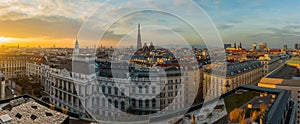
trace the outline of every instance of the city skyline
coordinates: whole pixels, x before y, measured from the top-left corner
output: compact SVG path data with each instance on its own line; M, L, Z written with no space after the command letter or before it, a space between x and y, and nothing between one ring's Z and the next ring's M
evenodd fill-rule
M118 0L81 0L77 1L67 0L12 0L8 1L0 1L0 117L0 123L60 123L65 124L72 123L114 123L125 124L133 123L146 124L150 123L189 124L207 123L228 124L244 123L277 124L277 123L296 124L300 123L300 26L299 17L300 1L295 0L287 2L264 0L266 1L255 0L251 1L241 0L165 0L161 1L149 0L122 1Z
M81 26L95 9L104 4L104 0L95 1L90 1L46 1L42 2L26 1L2 1L0 8L4 11L0 14L2 18L0 21L1 28L0 33L0 44L9 46L13 45L51 47L55 44L58 47L73 47L76 36ZM217 1L195 0L193 1L202 7L215 24L221 36L224 43L242 42L246 46L250 47L252 43L266 42L272 48L281 48L284 43L288 44L289 49L293 47L296 42L298 44L300 23L297 22L299 15L296 11L300 9L300 1L294 1L290 3L286 2L272 1L228 1ZM168 42L176 40L181 41L178 37L172 39L175 31L181 32L187 30L175 26L171 26L166 29L162 27L149 27L152 29L142 27L143 42L155 41L159 42L163 41ZM117 44L114 40L115 37L124 37L133 44L136 40L136 31L128 31L125 27L136 27L137 23L127 22L124 27L112 29L110 39L105 39L108 43L101 43L105 46L113 46ZM96 21L111 22L110 17L114 16L118 16L118 8L127 7L142 4L152 5L151 1L145 0L134 3L126 1L113 4L104 9L109 9L110 15L103 15L107 18ZM177 23L172 18L149 20L151 22L144 22L143 16L137 15L129 18L135 21L140 21L141 25L145 23L151 24L166 23ZM184 2L180 1L174 1L171 5L177 13L191 12L184 9ZM159 38L150 37L158 34L171 38L167 40L163 40ZM192 44L202 39L188 39ZM161 4L157 8L162 7L170 3L166 2ZM92 48L93 44L89 44L90 41L80 41L81 42L87 42L88 46ZM123 32L134 32L127 35ZM197 12L193 12L189 15L197 14ZM157 15L148 14L153 17ZM183 33L174 35L185 35ZM118 25L124 25L120 22ZM135 16L139 16L138 20Z

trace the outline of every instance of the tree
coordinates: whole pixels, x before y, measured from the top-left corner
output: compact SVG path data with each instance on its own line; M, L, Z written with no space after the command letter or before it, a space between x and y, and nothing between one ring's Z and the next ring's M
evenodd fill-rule
M231 113L230 111L230 121L238 121L240 117L241 113L242 115L243 110L239 108L235 108Z
M245 119L245 111L244 113L243 111L242 116L240 120L240 124L248 124L248 123Z
M265 104L261 104L260 106L260 110L263 114L266 110L267 106Z
M259 116L259 112L256 110L254 110L251 115L251 121L254 122Z

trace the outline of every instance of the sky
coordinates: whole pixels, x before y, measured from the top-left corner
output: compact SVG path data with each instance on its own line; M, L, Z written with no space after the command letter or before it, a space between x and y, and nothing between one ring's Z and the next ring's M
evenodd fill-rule
M266 42L270 48L281 48L283 44L287 44L291 49L295 43L300 43L300 0L291 0L287 2L275 0L196 0L183 2L182 0L163 0L165 1L151 0L123 1L113 0L108 2L105 0L38 0L1 0L0 5L0 45L13 46L11 45L30 46L35 47L39 46L46 47L51 47L55 44L56 47L73 47L76 38L78 35L80 46L83 47L97 45L112 46L121 45L119 46L135 45L137 32L137 24L141 22L142 28L142 41L148 43L152 42L159 45L173 46L185 44L203 44L204 40L196 34L194 28L201 25L205 25L197 15L204 13L208 15L202 18L209 18L219 33L224 43L242 42L243 46L250 47L252 43ZM150 8L152 11L138 11L124 16L124 12L134 11L134 8ZM171 14L159 11L163 9L172 12ZM192 4L198 5L201 8L195 8ZM214 30L213 25L209 29Z

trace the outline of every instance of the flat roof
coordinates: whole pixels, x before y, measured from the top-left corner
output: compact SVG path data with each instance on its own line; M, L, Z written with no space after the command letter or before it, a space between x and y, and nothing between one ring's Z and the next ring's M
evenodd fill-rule
M300 58L298 57L293 57L285 62L288 64L300 64Z
M7 104L7 102L0 104L2 107L0 111L0 117L5 117L3 121L8 121L14 123L66 123L69 116L60 112L53 110L50 109L38 103L33 99L20 97L21 98L10 100ZM7 119L10 118L9 120Z
M287 79L273 78L262 78L260 82L258 83L263 84L275 85L284 86L295 86L300 87L300 80Z
M273 78L277 78L288 79L292 79L294 77L300 76L299 75L296 67L295 67L287 64L283 66L280 70L276 71L269 76L267 77Z

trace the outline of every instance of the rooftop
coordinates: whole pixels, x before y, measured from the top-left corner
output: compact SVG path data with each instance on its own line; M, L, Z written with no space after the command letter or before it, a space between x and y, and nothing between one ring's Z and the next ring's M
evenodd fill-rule
M285 65L281 67L281 68L276 71L275 71L268 76L267 77L271 78L275 78L288 79L292 79L294 77L299 77L300 75L299 71L298 71L297 67L292 66L287 64L285 64Z
M271 87L275 85L282 86L293 86L300 87L300 80L286 79L275 78L271 78L265 77L266 78L262 78L259 83L258 85L261 86L266 87L270 87L271 85Z
M232 90L223 95L219 98L215 100L211 100L204 104L205 106L200 105L199 109L192 108L193 110L188 113L191 116L188 118L184 118L182 123L187 123L191 122L193 113L196 123L196 124L201 123L230 123L235 122L233 117L242 117L240 116L232 116L235 115L244 115L246 121L250 121L252 118L254 112L259 115L257 117L263 117L263 123L271 123L280 122L281 117L285 110L287 104L290 104L290 92L285 90L277 89L264 88L255 86L245 85ZM217 100L220 101L214 106L210 106L215 104L211 103ZM259 122L258 118L251 121ZM286 118L287 121L291 118ZM239 121L239 119L236 120ZM292 108L287 108L290 109Z
M0 113L0 118L3 124L4 123L8 122L15 123L68 123L68 118L69 116L60 112L52 110L38 103L33 99L29 98L19 97L21 98L10 100L9 102L5 102L0 104L1 108Z
M260 62L256 60L252 60L250 61L236 62L218 63L214 63L209 65L205 68L204 72L211 73L218 75L225 76L225 71L227 77L232 76L233 76L248 72L255 69L260 67L262 66Z
M297 67L300 63L300 58L298 57L293 57L285 62L290 65L297 65Z
M38 56L32 56L27 60L30 62L40 64L46 64L47 61L45 57L44 56L40 56L36 55Z

